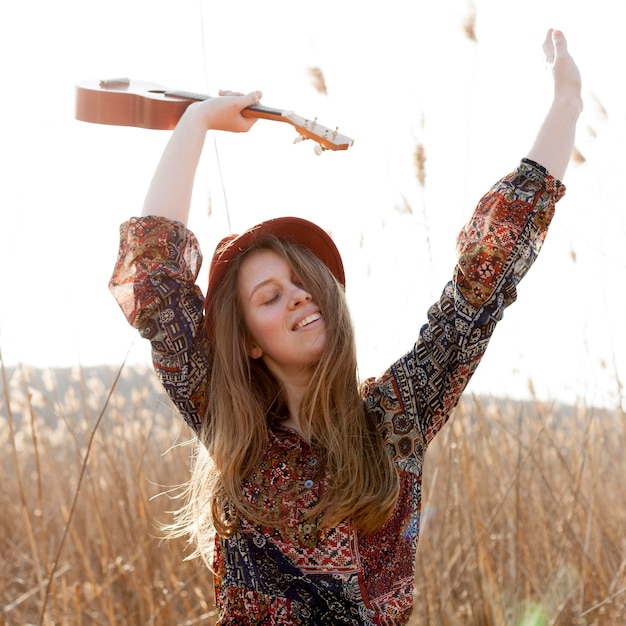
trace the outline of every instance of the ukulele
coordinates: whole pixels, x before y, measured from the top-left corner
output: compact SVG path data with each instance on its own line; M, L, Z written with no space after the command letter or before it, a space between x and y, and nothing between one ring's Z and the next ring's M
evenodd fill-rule
M117 79L94 81L82 81L76 84L76 119L87 122L152 129L165 130L172 130L188 106L194 102L209 99L210 96L182 91L169 90L159 85L143 81L122 78ZM316 141L322 150L345 150L353 144L352 139L317 123L316 119L311 121L297 115L292 111L271 108L258 104L247 107L241 111L244 116L288 123L295 127L300 136L295 140L310 139Z

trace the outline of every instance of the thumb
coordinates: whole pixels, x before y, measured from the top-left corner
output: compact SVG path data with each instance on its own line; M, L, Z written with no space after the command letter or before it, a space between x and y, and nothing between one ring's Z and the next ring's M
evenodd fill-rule
M258 104L263 95L261 91L255 90L246 95L249 102L248 106Z

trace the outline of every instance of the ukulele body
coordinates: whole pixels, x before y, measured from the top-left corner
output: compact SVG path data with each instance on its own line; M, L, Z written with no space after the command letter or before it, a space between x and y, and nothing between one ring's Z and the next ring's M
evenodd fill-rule
M81 81L76 86L76 119L92 123L160 130L172 130L188 106L199 99L193 99L169 95L166 89L159 85L143 81L133 80L126 83L123 78L105 81Z

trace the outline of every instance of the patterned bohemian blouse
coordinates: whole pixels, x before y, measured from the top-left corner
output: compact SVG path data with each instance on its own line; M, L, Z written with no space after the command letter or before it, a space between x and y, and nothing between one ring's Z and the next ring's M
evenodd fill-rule
M365 405L377 422L400 476L401 493L392 516L379 532L363 537L348 520L335 528L320 528L304 517L330 479L317 464L316 452L293 431L270 419L268 455L243 485L246 496L281 522L279 528L254 527L244 519L232 538L216 539L215 586L220 624L309 625L391 625L406 623L412 611L414 564L420 524L422 465L427 446L449 417L483 355L503 310L516 299L516 286L537 257L564 186L533 161L523 160L515 171L496 183L482 199L457 240L458 263L438 302L431 307L414 346L379 378L367 380L362 387ZM121 226L120 254L109 286L127 318L152 344L154 368L181 415L196 433L205 410L207 379L210 374L211 358L203 323L203 294L195 283L202 259L196 237L180 223L158 217L133 218Z

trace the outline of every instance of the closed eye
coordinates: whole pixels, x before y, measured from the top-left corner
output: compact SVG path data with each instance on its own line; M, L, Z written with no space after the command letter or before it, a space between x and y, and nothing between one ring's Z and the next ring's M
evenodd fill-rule
M277 301L279 297L279 293L274 293L276 294L271 294L264 298L262 304L264 305L268 305L273 303Z

